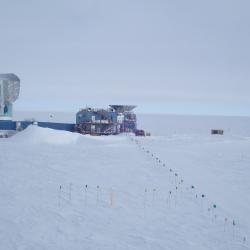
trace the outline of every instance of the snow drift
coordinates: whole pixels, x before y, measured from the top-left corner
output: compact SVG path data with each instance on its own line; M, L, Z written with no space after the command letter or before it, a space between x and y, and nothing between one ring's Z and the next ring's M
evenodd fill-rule
M68 144L77 143L77 142L81 136L81 134L64 131L56 130L48 128L45 128L39 127L35 125L30 125L29 127L13 136L10 140L21 143L36 144L46 143L47 144L59 144L57 145L64 144Z

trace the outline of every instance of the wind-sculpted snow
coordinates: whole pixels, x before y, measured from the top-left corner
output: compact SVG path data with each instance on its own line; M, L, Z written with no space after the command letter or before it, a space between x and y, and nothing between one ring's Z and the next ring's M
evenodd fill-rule
M93 137L32 126L10 139L0 140L0 202L0 249L8 250L13 249L109 249L126 250L134 249L199 250L206 249L223 250L242 250L249 249L249 227L250 223L248 214L250 161L249 155L250 139L243 136L180 135L156 136L145 138L124 135L105 137Z
M123 136L112 136L106 137L98 136L82 135L78 133L74 133L66 131L54 130L55 129L45 128L39 127L35 125L30 125L28 128L18 133L14 136L9 139L9 141L17 143L34 144L54 144L61 145L66 144L87 143L91 143L91 141L105 141L112 142L112 141L116 142L121 141L127 139ZM97 142L92 142L95 143Z
M42 128L35 125L30 125L28 128L18 133L14 136L10 138L10 140L16 143L40 144L59 144L57 145L64 144L69 144L76 143L79 139L81 136L80 134L68 132L66 131L55 130L47 128Z

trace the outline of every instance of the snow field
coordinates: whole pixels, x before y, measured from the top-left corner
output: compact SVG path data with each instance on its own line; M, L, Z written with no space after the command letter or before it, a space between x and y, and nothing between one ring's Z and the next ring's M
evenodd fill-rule
M190 180L194 177L191 183L194 184L195 180L202 180L197 182L201 188L209 188L206 192L211 194L211 183L214 187L214 179L219 184L218 191L219 195L214 195L216 199L212 199L200 191L194 185L184 187L187 190L192 189L194 200L200 204L202 212L205 210L214 223L218 221L224 232L230 231L233 240L237 239L240 244L249 249L247 241L249 234L249 196L244 196L250 188L248 180L249 176L249 172L248 167L250 160L248 151L250 142L248 137L240 136L230 136L225 138L220 136L201 136L196 134L194 135L178 135L160 136L148 138L139 137L133 140L141 150L154 159L156 163L165 168L172 173L172 180L168 180L174 184L173 178L179 176L176 171L183 171L185 167L189 167L187 173L187 168L182 174ZM220 149L221 143L223 147L227 144L227 150L230 149L232 155L225 157L225 152L212 152L210 147L209 152L205 152L206 159L203 159L203 164L208 167L204 173L205 168L200 169L196 169L192 166L194 172L190 173L190 162L183 163L183 158L178 158L178 154L184 156L185 161L187 158L187 154L193 154L194 145L200 147L205 146L215 146L216 150ZM209 166L211 158L214 158L219 167L223 166L231 157L229 166L238 170L244 170L245 176L230 173L230 179L231 189L227 184L227 179L222 180L218 182L217 170L211 176L211 170ZM242 196L236 196L228 195L236 185L239 192ZM195 155L204 157L204 147L199 152L196 147ZM150 150L158 149L158 153L164 160ZM223 190L222 181L224 181L228 190ZM200 162L197 156L196 161L192 160L192 164ZM242 179L241 183L234 183L236 179ZM185 149L188 143L189 150ZM221 203L214 202L219 199ZM194 170L199 170L197 174ZM202 181L206 185L201 185ZM213 209L214 205L216 205L216 209ZM175 169L169 166L175 166ZM226 169L220 169L220 172L224 170ZM164 149L168 146L168 150ZM166 151L170 152L166 155ZM220 161L216 160L220 157ZM220 209L217 208L219 204Z
M3 249L154 249L249 249L248 238L243 240L248 231L248 223L238 223L237 218L234 232L232 225L232 220L239 215L235 211L225 209L226 200L221 199L219 195L215 199L218 206L213 209L214 202L210 200L215 191L208 185L203 187L199 181L200 175L194 173L198 170L189 163L189 173L180 168L184 161L189 162L189 154L173 154L174 149L180 153L180 147L186 147L185 139L188 139L188 148L192 151L191 143L200 147L211 140L197 136L190 136L186 138L169 138L174 145L168 146L168 138L161 137L139 138L125 136L95 137L77 135L70 133L36 127L32 127L9 140L0 141L0 149L2 153L0 160L0 197L1 201L0 214L0 239ZM247 154L243 153L245 146L243 142L235 140L241 145L244 162L248 160ZM193 157L190 161L195 165L201 161ZM200 190L206 190L204 199ZM216 147L222 143L214 140ZM226 216L228 220L228 224L223 223ZM175 158L182 162L174 162ZM195 186L194 190L191 185Z

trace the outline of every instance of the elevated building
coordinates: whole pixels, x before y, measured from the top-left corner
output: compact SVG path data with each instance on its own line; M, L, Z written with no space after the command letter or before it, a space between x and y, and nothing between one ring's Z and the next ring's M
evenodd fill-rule
M116 112L115 112L111 110L99 109L87 108L85 109L81 109L76 115L76 131L83 134L104 135L112 134L116 134L117 132L116 128L117 116Z
M76 131L83 134L101 135L105 135L116 134L123 132L134 132L136 129L136 116L132 111L136 106L120 105L110 105L110 109L98 109L88 108L80 110L76 115Z

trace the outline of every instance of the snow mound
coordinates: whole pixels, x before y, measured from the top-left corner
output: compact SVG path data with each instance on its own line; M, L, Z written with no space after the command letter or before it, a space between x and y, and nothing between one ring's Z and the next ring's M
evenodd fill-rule
M9 140L16 143L35 144L49 144L60 145L71 144L82 143L90 145L97 145L97 143L105 144L116 143L127 140L126 136L100 136L82 135L78 133L74 133L66 131L56 130L48 128L45 128L34 125L30 125L29 127L13 136Z
M64 131L56 130L48 128L44 128L33 125L30 125L30 126L21 132L9 139L18 142L32 144L44 144L42 143L49 144L54 144L58 145L63 144L68 144L77 143L77 142L81 136L80 134Z

